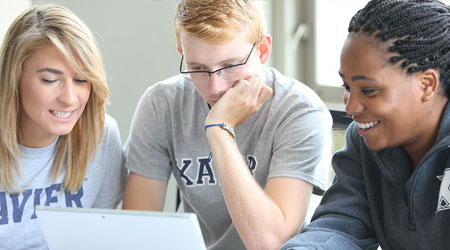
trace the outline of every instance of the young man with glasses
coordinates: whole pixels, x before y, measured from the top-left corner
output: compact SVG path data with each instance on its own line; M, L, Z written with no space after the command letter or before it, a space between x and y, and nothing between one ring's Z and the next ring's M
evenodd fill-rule
M312 90L295 80L284 76L274 69L262 66L268 59L271 48L271 37L265 34L261 15L252 1L244 0L216 0L202 1L184 0L178 4L175 16L175 31L181 59L179 75L161 82L149 88L141 99L133 119L131 133L126 146L127 158L126 166L131 171L125 193L123 207L127 209L162 210L169 177L172 172L182 193L183 211L197 213L207 249L277 249L300 229L305 217L311 193L321 194L326 187L331 141L331 116L323 103Z

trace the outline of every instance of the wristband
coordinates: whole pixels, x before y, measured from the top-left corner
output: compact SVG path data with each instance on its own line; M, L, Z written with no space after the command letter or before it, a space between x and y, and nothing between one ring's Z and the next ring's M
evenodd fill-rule
M228 125L224 123L219 123L221 124L213 124L207 125L205 126L205 130L210 127L218 126L227 131L232 137L234 139L236 138L234 130ZM208 162L211 162L212 157L212 153L211 151L208 157Z
M218 126L227 131L232 137L234 139L236 138L234 130L228 125L224 123L219 123L221 124L214 124L206 125L205 128L205 132L208 127Z

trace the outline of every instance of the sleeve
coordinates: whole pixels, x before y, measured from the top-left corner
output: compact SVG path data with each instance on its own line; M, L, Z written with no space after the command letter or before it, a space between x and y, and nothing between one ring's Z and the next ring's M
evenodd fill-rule
M302 104L290 107L285 113L283 121L278 128L274 136L274 144L269 177L290 177L300 179L309 182L314 186L313 193L321 196L327 188L328 182L328 174L331 155L331 137L332 119L328 110L324 107L317 107L305 106Z
M318 249L323 250L327 250L344 249L348 250L371 249L377 249L378 243L375 238L370 217L368 201L367 201L360 158L359 145L365 142L359 141L356 129L356 125L354 122L347 131L346 140L346 147L333 156L332 164L336 174L333 185L328 189L323 198L320 205L316 210L311 223L304 228L301 233L288 241L282 248L282 250Z
M164 180L168 180L172 171L171 160L169 152L169 144L162 129L164 121L170 116L169 108L159 85L158 84L149 88L141 98L137 106L131 125L130 135L125 145L126 167L128 170L145 177L155 179Z
M104 149L101 156L103 158L102 163L105 167L104 175L102 179L102 183L98 194L103 194L97 196L93 204L93 207L102 208L114 208L121 201L127 177L127 171L124 166L125 160L123 152L119 129L118 130L117 122L110 116L106 114L105 121L105 127L101 145Z

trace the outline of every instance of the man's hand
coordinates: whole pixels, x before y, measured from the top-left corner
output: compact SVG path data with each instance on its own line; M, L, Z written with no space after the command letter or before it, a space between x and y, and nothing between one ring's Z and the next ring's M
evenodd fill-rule
M259 110L262 105L272 93L272 89L262 82L261 78L255 76L251 76L245 80L240 80L236 82L234 86L229 89L212 108L205 121L205 125L219 123L227 123L230 127L235 128L246 121L251 115Z

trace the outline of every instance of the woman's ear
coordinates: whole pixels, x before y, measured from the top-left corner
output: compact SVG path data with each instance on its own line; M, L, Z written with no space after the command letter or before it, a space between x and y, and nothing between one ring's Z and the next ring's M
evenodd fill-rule
M270 35L264 34L262 34L257 48L259 52L259 56L261 64L264 64L269 58L269 57L271 50L271 39Z
M432 99L437 93L438 95L440 84L439 75L436 71L435 69L428 69L422 72L421 71L420 82L423 91L422 96L422 101L428 101Z

